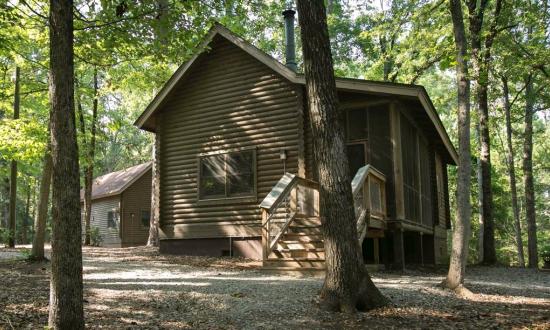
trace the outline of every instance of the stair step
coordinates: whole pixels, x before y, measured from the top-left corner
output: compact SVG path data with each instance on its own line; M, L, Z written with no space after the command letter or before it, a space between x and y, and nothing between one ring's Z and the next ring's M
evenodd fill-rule
M325 269L325 263L323 259L301 258L280 258L278 259L270 259L263 261L263 267L286 267L307 268L312 268Z
M276 250L291 249L304 249L319 248L323 248L325 244L321 241L288 241L280 240L275 248Z
M285 251L275 250L271 253L270 257L277 258L294 258L317 259L323 259L324 261L325 255L324 249L323 251L307 250L287 250Z
M290 226L320 226L321 224L320 219L318 218L303 218L297 217L299 218L295 218L291 223Z
M262 266L261 270L262 272L278 274L285 275L297 276L318 277L322 277L325 273L325 269L321 267L305 267L283 266Z
M283 249L277 249L277 251L284 252L300 251L307 252L323 252L325 251L324 248L285 248Z
M321 234L321 230L320 227L301 227L289 226L286 234L297 234L299 233L305 235L310 235L314 234L319 235Z

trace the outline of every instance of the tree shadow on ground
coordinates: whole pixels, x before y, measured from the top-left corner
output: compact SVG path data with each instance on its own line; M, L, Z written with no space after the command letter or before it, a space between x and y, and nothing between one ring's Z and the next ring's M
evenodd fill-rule
M84 280L86 325L90 328L125 328L146 329L150 328L179 329L183 328L236 329L278 328L295 329L373 328L377 329L400 328L454 328L458 329L501 328L548 328L550 324L549 314L548 279L535 272L500 269L472 269L467 279L475 293L474 299L466 300L436 286L444 277L440 274L412 272L408 273L374 273L374 281L384 294L392 300L396 306L353 315L337 314L322 311L315 307L314 300L322 284L321 278L303 278L266 274L256 270L220 267L220 260L207 261L214 267L197 266L198 259L191 265L185 264L185 257L173 262L166 260L151 260L148 256L140 259L139 255L128 261L129 254L140 254L135 250L126 253L119 252L110 257L104 254L94 257L86 254ZM17 262L6 266L0 265L0 328L26 328L39 328L47 323L49 266Z

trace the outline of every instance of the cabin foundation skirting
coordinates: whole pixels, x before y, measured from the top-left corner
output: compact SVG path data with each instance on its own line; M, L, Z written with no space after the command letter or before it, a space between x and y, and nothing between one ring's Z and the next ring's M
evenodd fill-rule
M215 257L224 256L229 256L242 257L259 260L262 258L261 237L226 237L222 238L210 238L188 239L168 239L160 240L160 254L172 254L198 256L211 256Z

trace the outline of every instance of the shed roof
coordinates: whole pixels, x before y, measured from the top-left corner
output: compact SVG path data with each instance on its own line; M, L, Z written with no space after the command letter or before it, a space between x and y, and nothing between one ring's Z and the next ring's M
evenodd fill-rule
M102 198L119 195L152 168L152 162L147 162L135 166L118 171L109 173L96 178L93 180L92 191L92 200ZM84 198L84 189L82 189L80 193L81 199L82 201Z
M135 125L144 130L155 131L153 115L162 105L176 86L182 79L201 54L205 52L212 41L218 35L226 39L272 69L274 71L291 82L296 84L305 85L305 78L303 74L296 73L269 55L234 33L219 23L215 23L200 45L192 58L179 67L135 122ZM336 86L339 91L348 91L376 93L405 97L412 97L418 100L432 123L448 154L449 162L458 164L458 155L438 115L432 102L423 86L417 85L344 78L336 78Z

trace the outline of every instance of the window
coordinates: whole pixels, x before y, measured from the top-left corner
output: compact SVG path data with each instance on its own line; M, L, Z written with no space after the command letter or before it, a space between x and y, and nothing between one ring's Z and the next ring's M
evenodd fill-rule
M142 210L141 213L141 222L144 228L145 227L150 227L150 211L146 210Z
M255 150L245 150L241 151L205 156L200 157L199 163L199 199L210 199L234 197L251 196L255 195L255 165L256 159Z
M107 227L116 229L117 228L118 218L118 212L114 211L109 211L107 214Z

